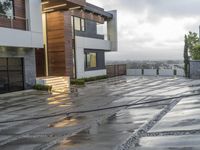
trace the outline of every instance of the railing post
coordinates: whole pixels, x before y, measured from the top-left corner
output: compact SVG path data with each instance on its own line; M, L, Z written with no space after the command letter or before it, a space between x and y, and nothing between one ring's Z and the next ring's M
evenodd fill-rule
M11 28L13 28L13 19L11 15L10 18Z

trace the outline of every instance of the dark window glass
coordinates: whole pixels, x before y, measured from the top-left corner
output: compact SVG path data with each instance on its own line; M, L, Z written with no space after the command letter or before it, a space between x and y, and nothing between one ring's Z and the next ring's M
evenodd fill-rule
M11 91L15 91L22 90L24 89L23 72L23 59L21 58L0 58L0 93L3 93Z
M92 52L93 53L87 53L85 54L86 64L86 68L96 68L97 66L97 54Z
M1 17L3 15L10 17L11 15L13 18L14 14L14 5L13 0L0 0L0 13Z

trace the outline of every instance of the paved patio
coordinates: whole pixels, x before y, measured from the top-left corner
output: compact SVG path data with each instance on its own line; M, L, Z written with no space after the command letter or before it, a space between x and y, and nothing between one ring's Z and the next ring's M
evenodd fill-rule
M71 119L67 120L65 115L37 120L29 120L20 122L6 123L0 123L0 150L42 150L46 149L55 150L106 150L117 149L122 143L128 149L129 147L126 141L130 140L134 134L143 129L142 134L138 134L139 138L131 143L131 149L153 149L160 147L168 149L167 145L172 144L172 147L178 148L187 147L191 147L191 142L184 142L183 136L195 141L193 147L199 147L198 143L200 121L199 120L199 96L195 96L186 98L171 98L185 95L198 93L200 86L200 81L196 80L187 80L183 78L168 78L146 77L129 77L123 76L89 84L84 88L79 88L76 92L71 94L67 93L57 93L49 94L45 92L37 91L27 91L8 94L0 95L0 122L26 118L42 116L79 110L85 110L125 104L148 102L168 98L168 99L158 102L139 105L126 108L120 108L97 112L77 114L73 114ZM178 142L173 145L175 138Z

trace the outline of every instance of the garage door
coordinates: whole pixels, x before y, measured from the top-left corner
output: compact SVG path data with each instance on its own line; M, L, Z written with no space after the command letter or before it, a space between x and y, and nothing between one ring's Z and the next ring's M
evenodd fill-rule
M24 89L24 85L23 70L23 58L0 58L0 93L4 93L9 92L19 91Z

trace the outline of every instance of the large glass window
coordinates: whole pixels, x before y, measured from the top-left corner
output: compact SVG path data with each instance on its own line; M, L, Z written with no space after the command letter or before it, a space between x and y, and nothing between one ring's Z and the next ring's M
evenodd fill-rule
M4 15L7 16L7 17L14 16L14 5L13 0L0 0L0 16L3 16L1 15L5 16Z
M97 66L97 54L93 52L87 52L89 53L85 53L86 64L86 68L96 68Z
M74 20L74 26L75 30L80 31L85 31L85 19L80 18L78 17L74 17L73 22Z
M108 36L107 26L107 22L105 20L104 24L97 23L96 25L97 27L97 34L100 35L104 35L104 39L107 40L108 39L107 35Z

